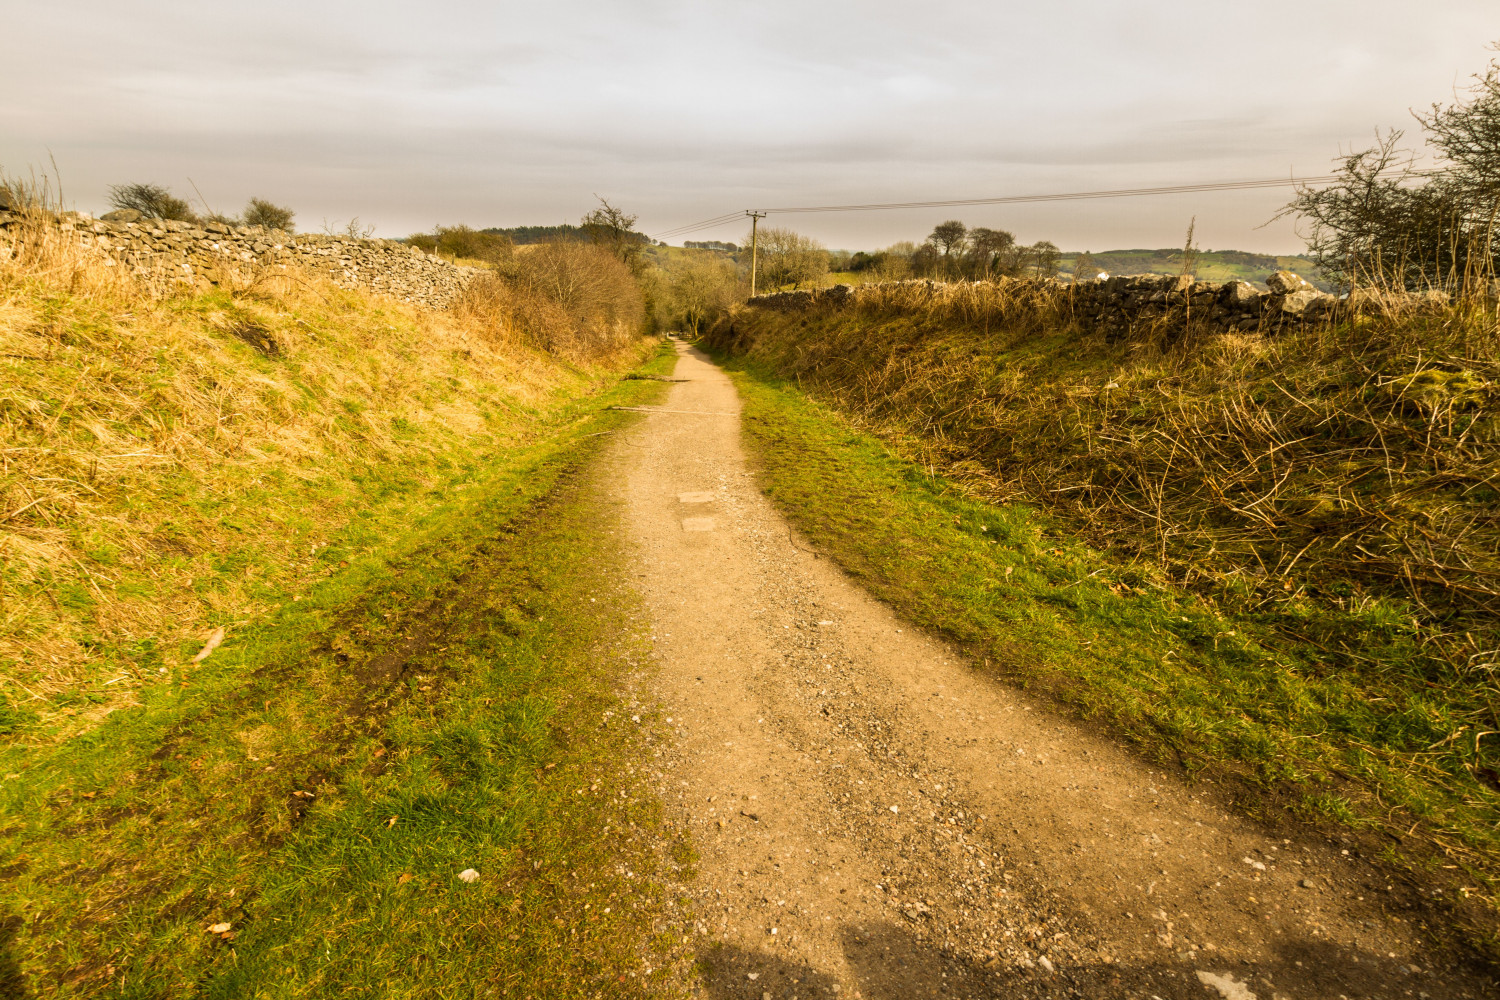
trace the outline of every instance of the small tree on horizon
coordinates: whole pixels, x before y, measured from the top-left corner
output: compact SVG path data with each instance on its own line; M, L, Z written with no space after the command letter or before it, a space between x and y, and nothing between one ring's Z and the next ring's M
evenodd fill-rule
M1042 240L1025 249L1028 260L1036 275L1040 277L1053 277L1057 274L1060 255L1059 249L1053 242Z
M1008 231L976 227L968 232L968 241L973 259L975 276L986 279L993 273L1008 274L1014 271L1014 260L1015 236Z
M638 217L627 213L608 202L605 198L596 196L601 204L581 218L580 226L588 241L604 248L635 270L645 238L633 230Z
M114 209L139 211L143 216L172 221L192 221L195 217L188 202L171 194L165 186L147 183L132 183L111 186L109 190L109 203Z
M1072 270L1075 281L1090 280L1095 278L1105 270L1097 259L1088 251L1084 251L1075 258Z
M968 229L960 220L948 220L935 227L928 240L941 249L945 259L951 257L955 250L961 250L965 244Z
M248 226L262 226L267 229L293 232L293 221L296 214L291 208L277 205L265 199L252 196L247 204L243 216L243 223Z

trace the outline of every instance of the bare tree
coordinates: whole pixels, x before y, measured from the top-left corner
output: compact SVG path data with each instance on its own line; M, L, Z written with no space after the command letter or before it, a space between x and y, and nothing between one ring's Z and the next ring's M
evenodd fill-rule
M1090 252L1084 251L1074 261L1072 271L1075 281L1089 280L1097 278L1105 269Z
M1319 267L1342 287L1365 284L1403 288L1443 287L1460 290L1493 280L1499 243L1496 226L1500 218L1500 64L1493 61L1464 98L1447 107L1434 105L1430 114L1416 116L1444 161L1440 174L1415 170L1415 154L1401 146L1402 132L1377 133L1375 146L1342 157L1334 184L1321 188L1302 187L1276 218L1297 214L1307 226L1304 238Z
M945 259L950 258L955 251L961 251L964 247L968 230L965 224L957 220L948 220L936 226L929 237L930 241L941 249Z
M993 274L1004 274L1013 271L1013 252L1015 245L1015 237L1011 232L981 227L976 227L968 232L968 240L976 277L987 279Z
M673 264L661 272L661 286L652 297L660 326L670 329L682 329L695 339L708 324L725 312L734 301L743 299L746 291L735 263L721 256L704 254L694 256Z
M145 183L114 185L109 190L109 202L114 209L139 211L142 215L153 218L176 221L191 221L195 217L188 202L171 194L168 189L160 185Z
M600 206L587 213L582 219L580 225L587 240L608 250L620 260L635 269L640 251L647 240L643 235L635 232L633 228L638 218L610 204L606 199L599 197Z
M758 237L759 266L767 288L778 288L788 285L800 287L804 284L814 284L829 271L829 254L819 242L788 229L773 227L759 228ZM748 246L750 238L748 233L745 241Z

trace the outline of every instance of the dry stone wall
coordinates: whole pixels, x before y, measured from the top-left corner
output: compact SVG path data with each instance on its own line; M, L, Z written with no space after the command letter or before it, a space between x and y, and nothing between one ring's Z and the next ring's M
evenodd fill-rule
M16 243L42 227L52 228L99 255L106 266L119 266L146 278L189 284L245 280L259 272L301 269L322 274L341 287L368 289L436 309L448 308L479 270L459 266L418 249L391 240L291 233L254 226L237 227L214 223L198 224L143 218L134 212L116 212L97 219L85 213L33 213L24 218L0 208L0 254L12 252Z
M1275 331L1359 311L1411 311L1446 306L1449 296L1441 292L1386 295L1360 293L1343 298L1319 291L1293 272L1281 271L1271 276L1264 291L1242 281L1217 282L1199 281L1189 276L1132 275L1071 282L1048 279L1001 279L1019 294L1034 292L1054 296L1060 307L1069 309L1083 328L1123 337L1137 330L1195 327L1231 331ZM857 302L863 291L881 287L838 285L824 290L783 292L749 299L751 307L794 312L816 306L838 306ZM922 281L899 284L925 286L936 293L944 287L941 283Z

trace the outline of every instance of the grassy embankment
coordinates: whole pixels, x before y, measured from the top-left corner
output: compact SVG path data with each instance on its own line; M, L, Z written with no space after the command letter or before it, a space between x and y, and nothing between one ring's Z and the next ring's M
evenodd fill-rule
M1495 950L1494 890L1500 873L1500 688L1496 679L1496 475L1500 369L1493 315L1382 319L1274 339L1195 337L1165 349L1082 336L1068 326L1065 294L1019 302L1003 290L958 287L925 299L918 288L881 293L845 310L782 313L742 308L710 338L724 350L746 401L746 433L779 506L811 539L914 621L957 640L999 675L1049 693L1084 716L1104 720L1151 755L1232 788L1254 812L1351 827Z
M638 775L629 679L646 655L631 596L618 585L613 527L587 482L588 458L632 417L605 407L652 400L658 384L618 378L645 358L638 346L586 363L565 363L504 335L484 310L439 315L301 280L149 300L128 283L61 257L0 270L0 329L6 342L4 660L10 744L0 761L0 994L41 996L597 995L655 994L672 976L673 942L656 921L669 905L654 876L683 862ZM192 656L216 626L228 630L221 646L196 665Z

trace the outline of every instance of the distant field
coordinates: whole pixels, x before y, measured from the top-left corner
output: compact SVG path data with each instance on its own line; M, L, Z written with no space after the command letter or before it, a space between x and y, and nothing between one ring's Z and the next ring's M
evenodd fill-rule
M1318 271L1312 260L1304 256L1279 256L1255 254L1242 251L1200 252L1194 272L1199 279L1219 282L1237 279L1263 284L1268 276L1278 270L1290 270L1300 275L1324 291L1332 291L1333 287ZM1178 274L1182 272L1182 249L1132 249L1109 251L1091 254L1103 270L1111 274ZM1079 253L1065 253L1060 260L1060 271L1072 274Z

